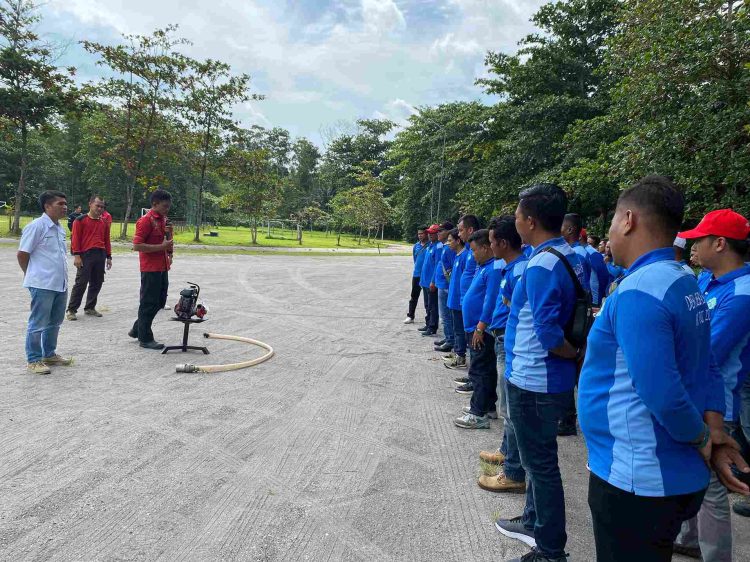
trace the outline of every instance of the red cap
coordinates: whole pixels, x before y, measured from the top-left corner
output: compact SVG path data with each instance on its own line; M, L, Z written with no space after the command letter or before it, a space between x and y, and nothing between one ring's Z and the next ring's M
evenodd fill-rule
M425 231L429 234L433 234L438 233L439 229L439 225L438 224L434 224L432 225Z
M750 234L750 225L746 218L730 209L721 209L706 214L696 228L683 232L678 233L678 237L689 239L701 238L707 236L719 236L732 239L743 240L747 239Z
M587 230L584 228L582 228L580 233L580 237L584 239L588 238L587 237Z

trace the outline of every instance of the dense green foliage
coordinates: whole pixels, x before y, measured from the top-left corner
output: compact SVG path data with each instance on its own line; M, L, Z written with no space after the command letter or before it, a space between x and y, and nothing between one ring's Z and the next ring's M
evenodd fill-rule
M494 103L460 101L420 107L403 128L387 120L362 119L354 125L328 129L323 149L280 128L241 127L230 112L236 102L262 98L250 92L250 76L234 74L229 66L217 61L194 61L179 52L184 42L172 25L147 36L125 37L121 45L82 44L106 70L106 79L74 90L68 70L54 68L52 54L31 31L37 17L30 0L0 0L0 198L25 211L33 211L35 195L46 188L62 188L74 202L83 202L90 192L102 193L116 218L133 217L155 187L169 188L175 195L174 216L196 226L203 221L250 226L254 241L261 220L274 217L366 235L411 236L418 224L456 218L465 211L485 217L514 209L519 190L537 180L558 182L570 195L573 209L584 215L588 227L602 233L620 190L648 172L671 175L686 191L691 219L722 205L749 213L750 3L733 0L570 0L545 4L532 18L539 31L520 40L517 53L488 52L485 76L476 82Z

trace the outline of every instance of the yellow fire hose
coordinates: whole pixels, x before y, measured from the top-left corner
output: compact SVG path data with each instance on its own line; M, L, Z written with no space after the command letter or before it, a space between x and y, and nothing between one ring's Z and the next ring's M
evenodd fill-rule
M249 338L231 335L225 335L209 333L204 333L204 338L231 340L243 342L257 346L267 350L267 353L258 358L242 362L220 365L210 365L200 366L189 364L181 364L176 366L176 373L214 373L242 369L263 363L268 360L274 355L274 351L272 347L265 343Z

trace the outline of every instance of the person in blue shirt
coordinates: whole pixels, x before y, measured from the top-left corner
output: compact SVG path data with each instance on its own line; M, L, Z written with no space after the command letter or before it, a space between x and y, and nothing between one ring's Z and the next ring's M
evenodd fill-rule
M459 306L462 305L464 297L471 284L477 268L477 265L469 244L469 239L474 232L478 230L480 226L478 218L473 215L465 215L458 221L458 233L466 248L466 252L459 282ZM453 380L458 385L457 392L467 394L473 392L473 386L467 377L459 377ZM449 368L454 368L451 361L445 366ZM454 326L458 325L454 321Z
M513 291L526 268L528 260L521 252L521 239L516 229L514 216L508 215L492 219L489 225L490 239L496 266L501 272L500 288L489 329L495 340L495 351L497 359L497 411L504 424L503 437L500 448L496 451L480 451L480 459L493 464L502 464L503 468L497 476L481 475L477 484L485 490L503 493L526 493L526 475L521 463L514 429L508 415L507 398L507 382L505 378L505 362L504 339Z
M730 435L737 436L739 432L741 398L740 392L750 367L750 269L743 261L748 249L749 224L745 217L729 209L723 209L708 213L694 229L680 233L675 240L675 247L679 241L693 240L697 258L710 272L699 279L698 284L710 312L711 356L723 377L726 412L724 417L725 427ZM683 523L682 530L675 543L677 552L691 551L706 562L732 560L732 533L730 503L726 489L713 473L703 503L697 517Z
M616 281L625 273L625 269L615 263L611 251L611 246L609 240L605 240L605 248L604 261L607 267L609 278L605 297L609 295L612 284Z
M67 199L64 193L57 191L45 191L39 197L39 203L43 214L24 227L17 254L17 261L24 275L23 286L29 290L31 297L31 311L27 327L26 344L27 369L34 374L46 375L51 373L50 366L71 365L73 359L60 357L56 352L58 336L63 321L67 299L68 285L66 234L59 221L67 216Z
M421 273L428 244L426 231L428 226L420 226L417 231L417 240L412 249L414 268L413 266L411 293L407 316L403 323L411 325L414 321L416 310L422 289L420 285L420 281ZM427 302L424 302L425 310L427 312ZM426 318L425 323L428 323Z
M437 289L435 285L435 272L437 265L437 260L438 254L442 246L437 240L438 225L433 224L426 230L428 237L428 244L420 277L420 286L423 292L423 298L426 304L427 310L426 325L417 329L425 336L431 336L436 334L438 329L439 319L438 300Z
M470 245L477 267L472 283L464 297L462 306L464 329L469 340L470 362L468 377L473 389L469 410L453 422L459 427L469 429L489 428L489 413L495 411L497 377L496 358L494 350L494 338L488 331L500 287L501 271L493 266L495 260L490 242L488 229L479 229L469 237Z
M502 534L519 540L534 548L523 560L562 562L566 560L565 504L557 453L557 424L569 402L576 378L576 361L582 352L566 338L566 327L573 313L576 300L576 284L562 260L566 260L581 284L585 283L583 264L579 257L560 235L563 220L567 210L567 197L559 187L553 184L536 184L521 192L515 216L517 230L522 240L534 248L526 269L513 292L505 336L507 394L509 415L514 428L523 466L528 476L525 508L522 515L511 519L498 519L495 524Z
M687 244L687 240L681 236L677 236L673 243L673 248L675 259L683 268L687 272L695 276L695 272L685 258L685 252Z
M439 252L435 273L435 285L437 288L438 294L439 316L442 320L443 331L444 335L443 339L435 343L435 350L441 352L448 352L452 351L454 343L454 332L452 316L448 307L448 299L449 283L454 260L456 254L447 243L449 232L454 228L452 223L446 222L440 225L438 232L438 241L442 246Z
M671 560L674 541L683 522L698 513L709 479L708 461L713 464L723 481L734 486L741 483L731 475L730 464L747 469L730 437L723 430L725 403L721 377L711 357L710 310L695 280L674 261L672 242L684 215L684 197L669 179L661 176L646 176L620 195L609 232L612 255L627 270L607 299L590 332L585 360L579 383L579 420L587 445L590 474L588 500L592 515L597 561L602 562Z
M445 368L462 370L467 368L466 356L466 337L463 327L463 317L461 309L461 293L460 284L467 257L472 252L465 245L459 234L458 229L454 228L448 235L448 243L455 255L450 278L447 303L452 317L454 332L454 346L453 353L445 357ZM466 384L468 379L459 381L460 385Z

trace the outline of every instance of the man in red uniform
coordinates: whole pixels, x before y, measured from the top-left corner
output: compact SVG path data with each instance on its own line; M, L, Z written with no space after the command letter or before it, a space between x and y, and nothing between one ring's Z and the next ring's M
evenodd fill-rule
M106 202L103 202L103 204L102 219L111 227L113 220L112 215L106 210L107 204Z
M87 298L84 310L86 315L98 317L103 315L96 310L97 298L103 284L105 275L105 261L107 270L111 269L112 264L110 238L110 225L101 218L104 204L100 196L94 194L89 201L89 212L78 217L72 222L71 252L74 256L74 264L77 269L75 283L71 293L66 315L66 319L72 321L77 320L76 314L81 304L84 293L88 289Z
M140 298L138 317L128 335L138 339L141 347L156 350L163 349L164 345L155 341L151 327L154 318L159 310L163 309L166 303L168 284L168 271L171 265L173 244L172 235L172 227L167 225L167 215L171 207L171 194L164 190L158 189L151 194L151 210L138 220L133 241L133 249L139 252L141 277Z

